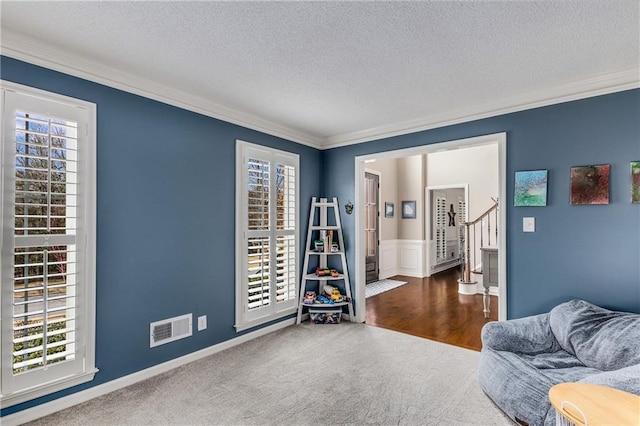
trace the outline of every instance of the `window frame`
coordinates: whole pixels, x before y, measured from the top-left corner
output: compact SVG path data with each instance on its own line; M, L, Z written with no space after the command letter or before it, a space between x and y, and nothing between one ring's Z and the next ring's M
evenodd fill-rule
M236 332L240 332L296 313L299 305L300 237L299 227L300 195L300 160L298 154L247 142L240 140L236 140L236 242L236 262L236 285L235 296L236 300L235 319L235 326ZM254 159L272 162L278 161L283 164L294 168L295 182L295 217L294 231L287 233L294 236L295 253L293 254L295 265L294 297L279 307L279 303L270 303L269 308L265 307L259 308L259 313L248 313L248 288L246 284L248 280L248 204L248 196L247 159L248 155ZM276 203L272 202L270 206L270 222L269 231L262 231L269 235L271 247L275 247L277 235L276 228L272 221L275 216ZM272 279L272 291L275 296L274 282ZM275 191L270 191L270 197L275 197ZM275 186L275 179L271 179L271 186Z
M6 281L13 280L14 273L15 179L15 109L35 110L47 116L58 116L78 122L78 190L77 197L81 200L78 209L79 225L76 243L79 260L78 267L82 269L82 285L79 289L74 308L80 312L80 316L74 320L77 324L74 332L77 337L76 359L60 364L51 364L45 369L28 371L29 378L14 380L12 359L2 363L0 374L0 407L5 408L93 380L98 371L95 366L96 222L96 114L97 106L92 103L10 82L0 80L0 108L3 127L0 149L0 161L3 170L0 190L2 194L0 241L2 264L1 276L3 284L0 293L0 314L3 319L0 334L2 350L0 358L13 351L13 320L13 296L13 286L5 285ZM74 368L61 367L70 362Z

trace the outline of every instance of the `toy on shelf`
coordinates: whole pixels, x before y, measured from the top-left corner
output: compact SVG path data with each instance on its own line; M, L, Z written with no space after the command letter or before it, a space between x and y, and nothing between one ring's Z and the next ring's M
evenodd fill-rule
M336 278L340 276L340 273L335 269L323 268L320 267L316 268L315 274L318 276L330 276Z
M306 291L303 301L304 304L314 304L316 301L316 292L314 291Z
M342 302L344 301L344 297L340 292L338 289L333 289L331 293L331 300L333 300L335 302Z
M339 303L339 302L343 302L345 299L344 297L336 287L329 285L325 285L323 288L324 296L330 299L331 301Z
M319 295L316 299L316 303L325 304L333 304L336 303L332 300L323 295Z
M329 276L331 272L332 271L328 268L322 268L318 267L316 270L316 275L319 276Z

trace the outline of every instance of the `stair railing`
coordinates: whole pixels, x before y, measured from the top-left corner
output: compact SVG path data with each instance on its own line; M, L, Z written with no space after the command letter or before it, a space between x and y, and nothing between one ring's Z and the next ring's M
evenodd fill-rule
M471 265L478 265L477 258L478 248L477 243L479 239L479 248L485 247L485 241L487 245L496 244L498 237L498 200L492 198L494 204L486 211L475 220L468 222L461 222L459 226L463 227L464 243L464 247L462 252L463 260L463 270L461 283L472 283L471 276L471 272L480 273L480 271L472 271ZM479 232L476 226L480 226ZM493 230L492 227L492 216L493 218Z

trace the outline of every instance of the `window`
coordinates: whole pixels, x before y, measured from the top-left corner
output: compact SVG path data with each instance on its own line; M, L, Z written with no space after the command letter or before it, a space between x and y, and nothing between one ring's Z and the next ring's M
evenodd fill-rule
M299 196L298 179L299 159L298 155L245 142L237 141L236 217L236 330L241 331L296 312L298 301L298 216Z
M9 406L91 380L96 371L94 365L95 247L95 120L95 105L4 82L2 86L2 163L4 171L2 190L2 222L1 255L2 267L1 390L2 406Z

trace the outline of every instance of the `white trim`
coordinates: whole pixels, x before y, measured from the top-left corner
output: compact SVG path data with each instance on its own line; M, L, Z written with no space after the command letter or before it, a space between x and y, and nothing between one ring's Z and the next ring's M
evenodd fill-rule
M582 99L639 88L640 84L638 70L634 68L549 88L525 93L500 99L480 105L463 108L417 119L369 129L332 136L324 139L322 145L322 149L328 149L371 141L423 131L497 116Z
M82 204L82 235L77 242L79 253L83 252L81 261L85 284L82 289L79 306L83 318L78 341L83 345L77 351L78 360L75 365L79 367L69 374L62 373L57 377L43 378L50 381L31 384L18 389L11 380L4 379L2 385L5 391L11 391L0 396L0 407L4 408L90 381L98 371L95 367L95 322L96 302L95 298L96 280L96 243L97 133L96 105L93 103L11 82L0 80L0 90L2 94L2 114L4 119L5 97L4 92L28 97L35 102L46 102L48 108L65 108L82 118L82 126L78 128L78 141L84 144L78 159L81 168L79 174L85 188L81 194L84 200ZM4 192L5 176L4 163L3 162L2 187ZM2 209L6 207L4 198L7 194L3 194ZM4 300L1 308L8 308Z
M24 391L20 391L13 394L3 395L0 406L2 409L25 402L53 393L94 380L94 375L100 371L96 367L86 372L67 377L28 389ZM5 417L1 417L3 425L5 421Z
M225 350L254 339L295 324L295 318L280 322L208 347L192 353L171 360L85 390L9 415L1 417L3 426L11 426L23 424L109 393L137 383L182 366Z
M300 267L298 257L302 245L300 241L300 220L299 216L300 194L300 158L299 154L244 141L237 139L236 144L236 178L235 182L236 204L235 231L235 269L236 273L235 286L235 328L237 332L243 331L296 313L298 309L298 284L295 285L295 298L279 302L274 301L268 305L249 311L246 306L248 298L246 258L247 254L247 240L249 234L269 237L275 245L275 238L279 235L293 235L296 242L296 254L295 277L299 277ZM265 160L282 163L295 169L295 199L296 205L294 230L277 230L275 226L270 226L268 231L248 231L248 210L246 206L247 184L246 161L248 156ZM276 218L275 191L270 191L270 218ZM275 251L270 254L275 255Z
M426 241L422 240L412 240L400 239L398 243L397 251L398 255L398 274L411 277L421 278L425 276L425 265L424 261L425 257Z
M498 138L498 166L499 172L498 176L499 186L499 193L498 198L502 203L498 210L499 220L499 241L498 245L499 253L499 281L500 285L498 289L499 295L499 307L498 318L501 322L507 320L507 289L508 285L507 278L507 213L508 207L506 202L508 198L507 193L507 138L506 133L501 133Z
M179 90L173 87L157 83L151 79L124 72L115 68L98 64L59 48L47 45L40 41L3 29L0 53L5 56L40 66L131 93L244 127L320 149L323 141L318 138L264 119L252 114L240 111L190 93Z
M379 279L386 279L399 274L398 271L398 248L399 240L395 239L393 240L381 240L379 247L379 260L380 268Z
M364 221L364 211L361 207L364 199L364 178L365 161L373 159L388 159L418 155L422 155L427 153L497 143L498 147L499 187L499 200L508 200L506 189L506 166L507 132L503 132L457 140L447 141L392 151L387 151L354 157L355 181L355 237L354 241L355 249L355 294L357 299L355 318L355 322L364 322L366 314L365 281L364 248L364 232L362 232ZM500 282L499 293L499 320L507 320L507 279L506 258L507 210L506 206L499 209L499 227L501 231L499 237L499 278Z
M628 69L552 87L528 92L461 109L394 124L331 136L324 138L293 129L168 86L159 84L150 79L123 72L114 68L96 64L62 49L47 45L41 41L3 29L0 50L2 55L122 90L201 114L306 145L321 150L339 147L442 127L550 105L598 96L633 89L640 87L640 79L636 68Z

